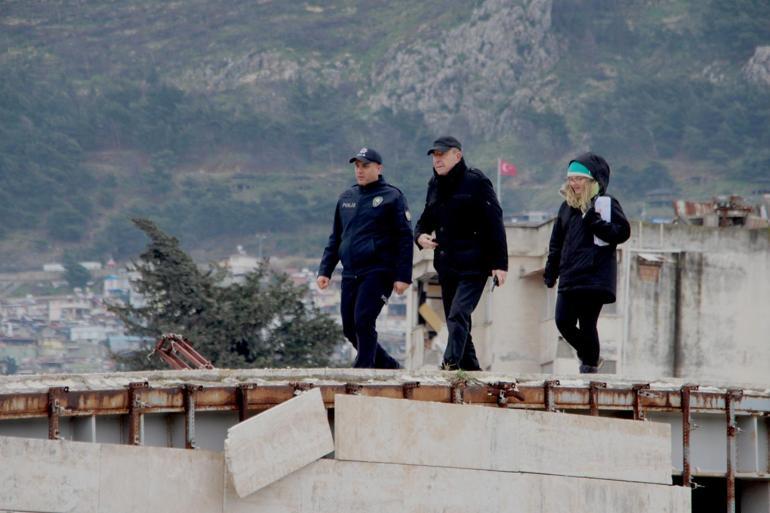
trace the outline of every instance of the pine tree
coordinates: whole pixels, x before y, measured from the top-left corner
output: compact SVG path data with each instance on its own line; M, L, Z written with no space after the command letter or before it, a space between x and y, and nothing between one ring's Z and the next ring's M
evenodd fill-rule
M139 276L133 285L147 303L139 307L121 304L111 305L110 309L123 321L129 333L146 337L151 341L144 350L120 359L122 365L129 369L164 368L159 359L147 360L146 356L155 340L163 333L179 333L189 339L197 351L212 362L215 367L230 368L257 367L316 367L327 366L334 348L342 339L340 328L332 319L309 303L306 290L293 284L286 275L275 272L264 262L240 283L226 283L226 271L214 266L202 271L188 254L183 251L177 239L164 233L149 219L133 219L134 224L150 238L147 248L133 265Z

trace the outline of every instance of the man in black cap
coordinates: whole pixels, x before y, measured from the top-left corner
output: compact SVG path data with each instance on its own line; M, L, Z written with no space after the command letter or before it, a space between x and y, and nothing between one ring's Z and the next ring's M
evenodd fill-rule
M481 370L471 336L471 315L480 300L487 278L491 275L496 285L503 285L506 279L508 265L507 244L502 218L502 211L490 181L481 171L468 167L464 161L460 142L455 137L445 136L437 139L427 153L433 157L433 176L428 184L425 208L415 227L415 243L422 249L434 249L434 265L439 277L448 331L448 341L442 364L443 369Z
M400 368L399 364L377 343L376 320L392 291L403 295L411 282L413 249L412 242L411 217L405 197L399 189L387 183L381 175L382 159L379 153L370 148L363 148L348 161L355 164L355 175L357 184L342 193L337 203L333 228L320 263L317 282L320 289L327 288L332 274L338 262L342 262L341 314L344 334L357 350L354 368Z

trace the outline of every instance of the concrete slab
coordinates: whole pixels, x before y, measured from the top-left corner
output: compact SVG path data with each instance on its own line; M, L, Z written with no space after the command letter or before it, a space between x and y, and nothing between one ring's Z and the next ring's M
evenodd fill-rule
M51 513L75 512L80 513L98 513L98 501L99 445L76 442L43 440L11 437L0 437L0 510L23 511Z
M222 509L224 484L224 459L222 453L199 450L126 446L105 444L101 446L98 496L100 513L144 513L154 511L168 513L220 513Z
M335 458L341 460L422 465L499 471L524 472L666 484L671 484L671 457L670 426L665 424L569 414L518 410L337 394L335 402Z
M351 462L324 459L313 463L245 498L240 498L229 483L225 491L224 513L393 513L485 513L496 512L525 513L690 513L690 489L663 485L555 476L406 465Z
M233 485L239 496L246 496L326 455L334 450L334 443L320 389L315 388L230 428L225 443L225 460Z

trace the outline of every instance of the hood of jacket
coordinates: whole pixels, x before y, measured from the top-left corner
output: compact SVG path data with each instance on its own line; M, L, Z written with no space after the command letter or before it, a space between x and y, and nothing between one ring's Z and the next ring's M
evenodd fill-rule
M588 168L592 175L599 185L599 195L604 195L606 192L609 184L610 176L610 169L609 165L604 158L591 152L585 152L569 162L578 162Z

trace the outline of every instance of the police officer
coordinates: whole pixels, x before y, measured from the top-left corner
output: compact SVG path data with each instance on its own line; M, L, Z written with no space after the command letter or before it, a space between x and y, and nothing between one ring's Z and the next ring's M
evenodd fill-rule
M442 288L442 298L448 331L448 341L441 368L446 369L480 370L471 335L471 315L480 300L488 276L492 275L497 285L503 285L506 279L508 264L506 237L502 219L502 211L490 181L480 170L468 167L464 160L461 143L455 137L446 136L436 139L427 153L433 157L433 176L428 184L425 208L415 228L415 243L422 249L434 249L434 264Z
M382 159L378 152L370 148L363 148L348 161L354 164L357 184L342 193L337 203L333 227L319 267L317 282L320 289L327 289L333 270L341 259L342 266L341 314L344 334L357 350L354 368L400 368L399 364L377 343L376 319L393 290L402 295L411 282L413 248L412 243L411 217L405 197L399 189L387 183L381 175Z

